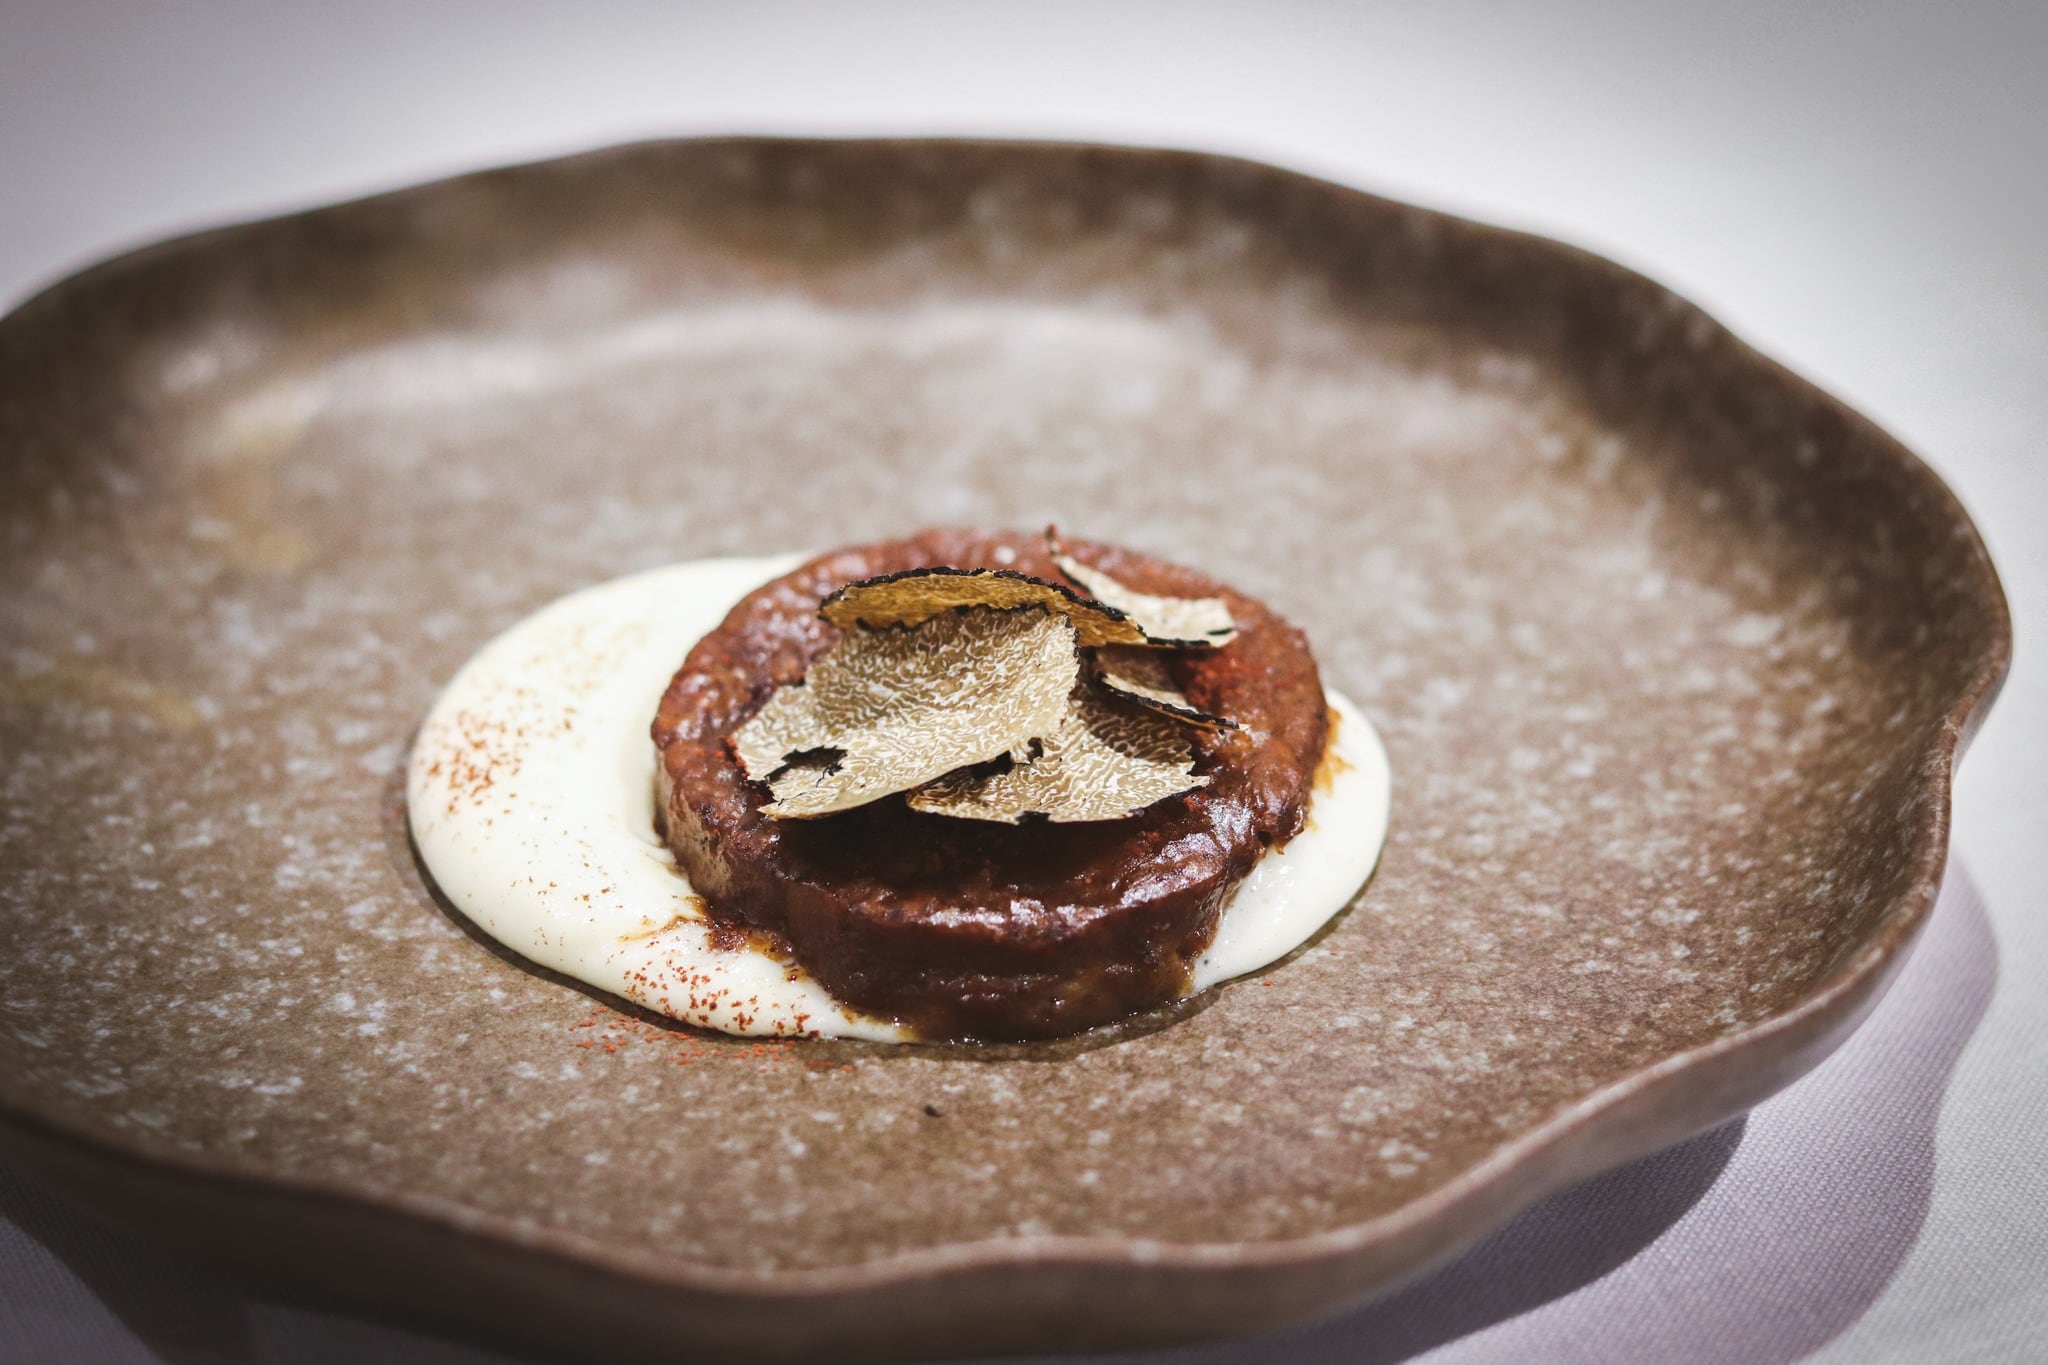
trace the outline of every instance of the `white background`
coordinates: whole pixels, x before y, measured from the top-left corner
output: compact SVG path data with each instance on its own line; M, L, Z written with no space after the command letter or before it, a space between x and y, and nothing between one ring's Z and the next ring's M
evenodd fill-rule
M0 0L0 302L10 303L103 253L188 227L286 209L468 168L649 135L723 132L999 134L1129 141L1234 151L1591 247L1662 279L1901 436L1949 480L1980 524L2012 596L2020 661L1960 775L1955 848L1983 902L1952 885L1915 973L1871 1027L1910 1052L1917 1030L1948 1028L1955 1047L1900 1107L1928 1109L1931 1195L1888 1266L1849 1295L1818 1266L1807 1300L1775 1291L1779 1312L1813 1319L1764 1354L1837 1360L2039 1358L2048 1353L2048 996L2048 851L2048 670L2032 654L2048 611L2048 230L2048 4L1786 4L1190 4L355 4L322 6ZM1699 1148L1721 1176L1690 1216L1588 1285L1517 1297L1466 1324L1442 1315L1409 1345L1476 1360L1493 1348L1599 1356L1593 1322L1618 1314L1669 1312L1691 1274L1670 1240L1740 1191L1799 1190L1795 1171L1760 1166L1820 1158L1789 1138L1883 1105L1886 1057L1862 1046L1751 1118L1733 1154ZM9 1318L53 1331L102 1309L107 1283L38 1248L73 1236L31 1192L0 1250L26 1266L0 1288L0 1359ZM306 1358L319 1332L273 1309L251 1309L239 1357ZM1811 1235L1830 1210L1746 1213L1736 1239ZM1662 1343L1703 1359L1734 1358L1697 1330ZM1894 1197L1881 1180L1840 1190L1848 1204ZM135 1359L178 1357L141 1325ZM1855 1165L1863 1148L1848 1140L1825 1159Z

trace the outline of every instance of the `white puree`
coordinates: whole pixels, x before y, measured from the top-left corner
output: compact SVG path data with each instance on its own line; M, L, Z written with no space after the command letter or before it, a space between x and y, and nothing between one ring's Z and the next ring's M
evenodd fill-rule
M440 696L419 733L410 761L407 796L413 837L437 884L458 909L499 942L532 961L693 1025L741 1035L827 1036L906 1041L898 1025L842 1007L803 971L760 950L713 948L704 910L655 831L656 757L648 732L660 697L690 648L750 590L802 563L802 555L693 561L612 581L565 596L513 626L472 656ZM1268 853L1241 886L1193 973L1196 990L1257 970L1291 952L1345 906L1375 866L1386 832L1390 779L1385 753L1373 728L1349 702L1332 692L1338 723L1304 831L1280 851Z

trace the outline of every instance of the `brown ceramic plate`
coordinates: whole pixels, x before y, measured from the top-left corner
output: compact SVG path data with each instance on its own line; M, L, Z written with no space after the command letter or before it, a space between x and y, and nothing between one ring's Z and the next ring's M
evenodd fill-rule
M1951 494L1908 452L1660 287L1592 256L1256 165L1201 155L1050 145L721 141L644 145L464 178L155 246L66 280L0 323L4 632L0 1103L14 1156L228 1258L274 1290L558 1351L648 1351L681 1343L846 1356L1096 1347L1240 1335L1337 1307L1447 1254L1545 1193L1736 1114L1809 1068L1864 1017L1929 911L1945 852L1952 764L2004 671L2009 624L1986 552ZM753 1043L666 1031L496 953L435 902L407 846L397 777L410 733L435 691L479 642L567 589L683 557L881 539L932 522L1039 526L1054 515L1074 531L1186 560L1265 598L1309 628L1328 675L1382 727L1395 766L1394 828L1376 881L1324 937L1284 966L1118 1032L1054 1046L939 1050Z

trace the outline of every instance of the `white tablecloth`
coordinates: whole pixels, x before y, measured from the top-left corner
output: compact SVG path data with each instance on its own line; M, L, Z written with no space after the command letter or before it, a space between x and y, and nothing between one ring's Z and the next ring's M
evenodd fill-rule
M1982 5L1724 3L1124 4L1046 0L1018 6L441 3L371 0L337 6L0 0L0 304L108 250L183 227L632 136L725 131L986 133L1145 141L1242 152L1589 245L1660 277L1900 434L1948 478L1979 520L2011 591L2023 654L1962 774L1955 827L1962 866L1902 983L1836 1059L1745 1121L1547 1203L1447 1269L1379 1305L1287 1340L1189 1354L1217 1364L1261 1360L1928 1361L2048 1359L2048 918L2039 911L2048 876L2048 672L2028 655L2048 602L2048 248L2048 7L2031 0ZM0 1169L0 1361L471 1361L485 1356L364 1324L245 1302L176 1255L103 1229Z

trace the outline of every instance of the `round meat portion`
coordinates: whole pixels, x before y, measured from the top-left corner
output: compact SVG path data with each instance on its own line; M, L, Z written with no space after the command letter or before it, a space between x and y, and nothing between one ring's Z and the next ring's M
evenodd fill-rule
M798 681L840 634L816 613L826 595L849 582L923 566L1011 569L1063 583L1037 535L941 530L823 555L748 595L690 653L662 699L652 730L660 761L665 839L714 916L775 934L832 995L863 1011L899 1019L924 1038L1028 1039L1075 1032L1184 996L1192 964L1213 937L1221 906L1266 850L1300 830L1329 729L1322 683L1303 634L1257 602L1190 570L1109 546L1074 541L1069 552L1142 593L1225 598L1240 632L1220 651L1171 653L1171 668L1193 705L1237 722L1239 729L1187 731L1206 785L1118 821L1010 826L915 812L898 796L814 820L777 820L760 812L770 793L745 775L729 739L776 688Z

